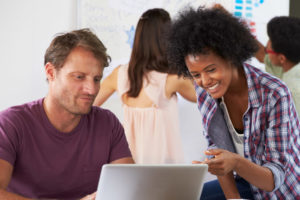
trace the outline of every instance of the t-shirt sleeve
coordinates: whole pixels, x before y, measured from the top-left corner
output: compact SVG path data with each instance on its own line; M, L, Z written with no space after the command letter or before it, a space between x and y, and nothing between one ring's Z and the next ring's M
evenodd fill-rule
M113 125L111 141L111 146L109 163L115 160L127 157L132 157L126 138L123 126L121 124L117 118L111 113L112 114L111 118Z
M17 127L15 124L16 119L13 118L8 111L5 111L0 113L0 159L2 159L8 162L13 165L14 165L16 158L18 145L18 138L19 140Z

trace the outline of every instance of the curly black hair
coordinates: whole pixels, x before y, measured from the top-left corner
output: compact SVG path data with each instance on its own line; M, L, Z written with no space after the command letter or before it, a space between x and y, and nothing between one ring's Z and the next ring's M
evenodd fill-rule
M206 9L199 7L198 9L188 8L179 13L179 16L172 23L168 38L168 46L167 50L170 67L176 68L178 75L182 75L187 77L191 77L185 63L185 57L190 54L206 54L213 52L222 58L231 62L234 66L238 67L242 66L242 63L251 57L258 49L257 43L244 22L224 11L217 8Z
M300 62L300 19L295 17L281 16L277 17L275 17L270 20L267 25L267 32L271 42L273 50L276 52L284 54L287 59L295 63L296 63Z

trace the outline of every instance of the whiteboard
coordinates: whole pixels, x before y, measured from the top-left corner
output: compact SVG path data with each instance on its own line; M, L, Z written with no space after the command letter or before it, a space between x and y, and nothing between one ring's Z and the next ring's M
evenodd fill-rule
M78 28L89 28L93 30L108 49L108 53L112 58L111 68L106 68L110 71L116 66L122 64L126 64L129 60L136 26L139 19L143 12L150 8L158 7L163 8L169 12L172 18L176 17L176 16L180 10L188 6L196 8L199 6L210 7L215 3L220 3L230 12L235 16L243 18L247 23L251 29L251 32L265 45L268 39L266 32L266 24L272 17L280 15L289 15L289 0L204 0L78 0Z

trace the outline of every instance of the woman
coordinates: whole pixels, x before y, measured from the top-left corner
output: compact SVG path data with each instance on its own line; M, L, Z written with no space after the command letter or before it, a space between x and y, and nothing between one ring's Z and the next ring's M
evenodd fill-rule
M168 12L162 9L156 8L145 11L139 20L136 30L134 42L131 57L128 65L118 66L101 84L101 88L94 104L99 106L105 102L116 90L121 98L124 115L124 128L131 152L136 163L143 164L176 163L180 163L184 162L179 129L177 101L177 92L188 100L196 102L195 90L191 81L178 76L170 71L166 55L166 40L165 35L170 26L170 17Z
M247 198L252 199L295 199L300 198L300 164L299 160L300 152L299 122L291 95L286 86L278 79L244 62L252 56L257 50L256 42L249 31L241 21L217 8L207 9L200 9L196 10L190 9L184 11L172 25L169 38L169 61L179 73L177 74L192 77L196 85L199 112L201 112L204 131L209 143L209 149L204 153L210 157L203 162L195 161L194 163L208 163L209 172L217 176L218 180L212 181L205 184L201 199Z

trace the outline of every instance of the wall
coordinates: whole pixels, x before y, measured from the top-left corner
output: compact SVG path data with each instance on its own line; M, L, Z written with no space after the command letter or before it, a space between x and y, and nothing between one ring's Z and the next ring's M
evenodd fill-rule
M298 0L290 0L290 16L292 16L300 18L300 1Z
M1 95L0 106L0 111L10 106L23 103L40 98L46 95L47 85L43 65L43 56L46 49L53 37L56 33L70 30L76 28L76 1L72 0L20 0L0 0L0 23L1 27L0 36L0 75L1 79L0 90Z

